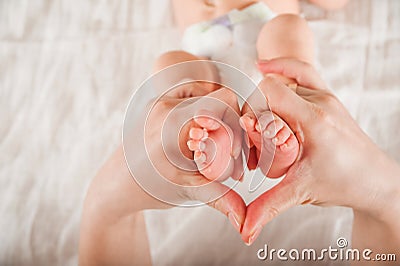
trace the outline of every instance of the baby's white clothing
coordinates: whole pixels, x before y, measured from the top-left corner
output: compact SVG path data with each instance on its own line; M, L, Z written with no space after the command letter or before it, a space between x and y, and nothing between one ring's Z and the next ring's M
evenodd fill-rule
M199 57L205 57L215 61L219 61L233 66L237 68L248 75L257 83L261 80L262 76L256 68L255 64L257 57L256 44L259 33L264 24L276 16L267 5L262 2L258 2L244 9L240 10L234 9L224 16L208 21L200 22L189 27L185 30L182 41L182 49ZM223 83L223 74L221 76Z

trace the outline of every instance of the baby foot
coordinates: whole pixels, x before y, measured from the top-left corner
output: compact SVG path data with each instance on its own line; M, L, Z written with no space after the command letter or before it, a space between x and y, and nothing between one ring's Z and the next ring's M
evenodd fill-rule
M187 143L188 147L193 153L194 160L200 173L210 180L224 181L232 175L234 171L234 159L231 153L232 147L233 133L230 127L220 120L213 118L212 114L209 115L197 117L193 120L195 121L189 131L189 140Z
M286 123L280 118L271 112L267 111L260 115L258 121L249 115L246 115L240 118L240 122L243 128L247 133L249 139L247 140L248 146L250 146L249 141L257 148L257 158L259 162L259 165L264 174L271 178L275 178L280 177L287 172L288 168L293 164L297 157L299 152L299 144L294 134ZM271 159L272 159L271 167L268 169ZM261 157L259 155L263 153Z

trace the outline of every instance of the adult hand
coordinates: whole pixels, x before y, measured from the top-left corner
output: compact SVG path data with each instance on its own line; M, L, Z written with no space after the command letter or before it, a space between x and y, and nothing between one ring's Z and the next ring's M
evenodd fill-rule
M179 98L168 95L161 98L155 103L145 125L145 142L148 155L152 163L151 166L164 178L177 185L173 191L167 184L157 182L154 186L160 194L169 189L173 194L171 199L175 202L182 202L192 200L204 202L228 216L237 231L239 231L244 221L246 210L246 206L242 198L233 190L217 181L212 182L199 173L193 161L192 155L186 144L189 139L189 131L192 126L194 117L205 114L214 116L215 121L221 121L229 126L233 135L231 141L231 152L234 167L232 172L227 174L238 181L243 173L243 168L241 152L242 132L239 122L240 111L236 95L228 89L222 88L203 96L196 98ZM143 162L135 158L140 167L145 168ZM144 178L148 180L153 177L145 175L138 179ZM155 197L160 196L155 193Z
M303 204L311 204L323 206L337 205L350 207L365 212L382 219L387 218L393 211L383 207L389 203L396 202L396 212L400 212L398 201L399 178L394 175L397 164L386 156L362 131L336 97L330 92L313 67L305 63L289 59L276 59L259 64L259 69L266 75L264 80L260 83L259 88L265 96L272 111L284 119L296 135L301 147L299 155L296 161L289 169L284 179L277 185L252 202L247 208L246 219L241 233L244 241L249 244L253 243L265 224L292 206ZM290 89L275 78L276 74L290 78L296 81L298 85L296 90ZM245 105L241 115L246 115L252 111Z
M85 265L100 264L127 264L138 263L146 265L150 263L150 254L148 248L144 219L141 211L147 209L157 209L168 208L173 206L155 198L161 198L161 194L156 193L150 196L148 191L143 190L145 182L149 182L156 186L156 192L168 194L170 200L176 204L190 200L201 200L228 216L235 228L240 232L240 225L244 222L246 207L241 197L232 190L218 182L208 180L197 171L190 171L182 169L180 164L166 157L164 150L169 150L169 155L182 154L191 155L186 144L192 121L185 118L191 118L205 108L210 110L216 121L221 120L232 129L231 152L234 159L234 170L230 175L238 179L242 170L241 156L235 153L238 149L241 153L242 132L238 123L239 109L236 96L227 89L220 90L209 93L198 99L192 98L179 98L186 95L170 94L153 103L153 109L145 123L140 120L147 118L135 108L135 115L133 121L137 124L126 124L124 129L124 150L120 146L97 174L89 188L85 201L81 225L80 250L80 263ZM192 165L192 169L196 170L194 162L189 160ZM160 133L167 127L165 136ZM198 89L188 94L199 93ZM158 174L164 177L157 179ZM172 183L179 184L174 187ZM173 131L177 130L179 134Z

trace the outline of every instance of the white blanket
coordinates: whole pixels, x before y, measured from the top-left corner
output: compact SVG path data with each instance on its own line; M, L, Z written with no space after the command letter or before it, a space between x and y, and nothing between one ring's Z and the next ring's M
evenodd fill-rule
M15 1L0 1L0 120L0 264L20 264L43 265L61 264L77 265L77 249L82 202L89 182L101 165L121 141L121 129L125 108L132 93L151 72L152 63L159 54L165 51L179 48L179 32L174 28L168 0L73 1L67 0L19 0ZM319 44L319 60L322 74L361 126L379 146L400 161L400 139L398 135L400 124L400 28L400 0L351 0L350 4L342 11L327 13L306 4L305 12ZM198 261L221 263L229 257L232 264L243 261L247 255L254 261L255 253L242 247L238 236L231 232L226 219L209 209L176 209L176 213L203 213L199 217L209 217L209 222L216 221L214 230L222 228L219 235L213 235L208 227L199 227L191 231L184 229L192 220L182 218L181 229L170 233L168 219L155 225L155 217L171 217L171 213L165 214L154 213L147 218L152 247L153 261L157 264L173 264ZM257 248L265 242L282 244L290 248L312 246L317 233L326 233L324 245L333 243L339 235L349 236L351 217L348 211L340 208L334 210L306 207L293 209L264 230L266 237L256 243ZM304 228L309 228L308 222L316 229L310 232L310 237L304 238ZM151 241L163 235L169 238L162 243ZM300 223L296 216L314 217ZM328 213L338 214L332 221ZM217 239L230 241L229 246ZM283 241L278 241L281 236L286 236Z

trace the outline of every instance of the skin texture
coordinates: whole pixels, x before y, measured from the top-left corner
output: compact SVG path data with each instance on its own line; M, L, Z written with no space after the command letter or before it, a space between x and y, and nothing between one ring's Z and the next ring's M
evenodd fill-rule
M287 59L280 59L259 65L263 72L284 74L293 78L301 85L296 93L288 88L273 76L268 75L260 86L270 101L272 107L294 130L303 148L294 165L290 168L286 177L280 184L264 194L248 207L246 219L242 232L245 241L249 240L252 230L259 225L264 225L286 209L294 205L310 203L321 206L341 205L350 207L354 209L353 248L370 248L377 252L396 253L399 257L398 248L400 244L399 225L400 168L395 162L381 151L358 127L338 100L330 93L313 68L305 63ZM91 184L85 202L81 227L80 244L80 265L102 264L135 265L146 265L150 263L147 240L141 210L171 207L161 203L148 195L134 182L126 166L121 148L119 148L106 163ZM222 210L221 206L228 206L235 201L235 195L231 195L211 205ZM335 150L325 144L327 138L336 144ZM342 160L341 154L348 154L347 160ZM281 102L290 103L289 108ZM327 156L334 160L324 160ZM249 110L243 109L243 115ZM301 109L301 113L292 111ZM253 235L252 242L258 235ZM135 243L130 246L125 243ZM371 160L372 153L375 160Z
M94 178L87 193L83 209L79 247L79 265L147 265L151 264L145 225L144 226L142 210L151 209L164 209L174 207L158 200L148 194L136 183L127 167L122 147L119 147ZM188 172L182 171L169 163L162 151L162 144L160 138L160 125L168 113L180 103L189 97L202 95L216 99L224 104L225 108L213 108L214 117L226 124L236 133L233 142L231 154L235 150L241 151L242 136L239 121L240 112L236 96L229 90L208 85L204 86L194 83L189 86L171 91L158 102L148 120L149 135L148 142L149 153L158 169L173 182L184 185L202 185L210 181L199 173ZM209 202L208 195L227 191L226 187L218 182L213 182L207 194L198 193L182 190L175 196L183 201L192 200L201 200L227 216L235 229L239 232L245 218L246 207L244 201L235 191L231 190L216 200ZM161 56L155 64L155 72L176 62L178 57L182 62L196 59L193 55L183 52L171 52ZM190 158L192 153L187 146L189 131L195 121L194 120L184 126L181 132L180 143L181 150L175 152L181 152ZM179 110L176 114L192 112L194 118L201 107L210 103L198 101ZM240 157L234 161L234 172L243 173L243 164ZM213 69L197 69L207 75L213 75ZM235 119L229 118L227 108L236 112ZM125 243L134 243L129 246Z
M277 59L262 63L258 66L262 72L280 74L294 79L300 85L295 92L287 87L272 75L267 75L259 87L270 101L271 108L288 123L295 133L302 147L302 151L295 163L291 166L282 182L262 195L247 207L246 220L241 233L244 240L251 244L257 237L263 226L275 217L292 206L303 204L312 204L320 206L346 206L354 209L353 246L360 249L368 247L377 252L395 253L399 256L400 234L396 228L400 227L399 219L400 209L400 169L397 163L390 158L375 145L358 126L335 96L329 90L311 65L291 59ZM241 113L246 114L250 110L243 108ZM335 143L335 149L331 149L331 143Z
M275 123L285 122L290 131L289 140L294 133L299 142L300 148L293 165L288 167L286 178L277 186L263 194L246 208L240 196L231 191L219 200L207 203L226 215L237 230L241 232L243 240L250 245L255 240L265 224L290 207L299 204L312 204L320 206L347 206L354 210L353 248L370 248L377 252L396 253L399 258L400 235L398 231L400 218L399 180L400 172L398 164L381 151L360 129L341 104L326 87L312 66L313 56L310 33L298 15L280 15L264 27L257 44L259 59L263 60L259 65L260 71L267 75L259 87L268 100L272 110L276 115ZM156 200L144 192L133 180L124 161L122 149L118 148L92 182L85 201L81 228L80 249L80 264L134 264L145 265L151 263L141 210L167 208L172 207ZM228 92L218 92L219 88L208 84L194 84L165 96L158 107L159 114L166 113L184 98L209 94L224 101L233 108L237 108L237 100ZM167 172L172 172L176 182L191 184L201 184L210 180L199 173L188 175L173 169L162 156L158 167ZM192 55L177 51L162 56L156 63L156 70L177 62L199 59ZM190 157L194 154L187 146L191 129L204 127L194 120L183 130L181 148L183 153ZM256 126L245 129L252 136L252 151L249 163L258 163L257 150L257 136L260 140ZM226 122L220 111L213 114L222 125L237 129L237 125ZM243 118L254 116L245 106L242 111ZM204 200L205 195L191 194L186 198ZM211 18L225 11L221 9L206 13ZM215 138L224 139L230 133L221 130ZM215 70L204 69L206 75L216 75ZM299 85L296 90L290 89L287 85L295 83ZM159 148L160 142L154 141L154 152ZM193 114L200 110L199 106L193 105ZM217 183L213 190L222 189ZM155 115L154 124L158 124L159 120ZM285 40L290 40L291 45L285 45ZM334 149L327 143L336 143ZM295 14L295 8L287 11ZM125 243L134 243L131 247ZM209 133L215 130L208 128Z

